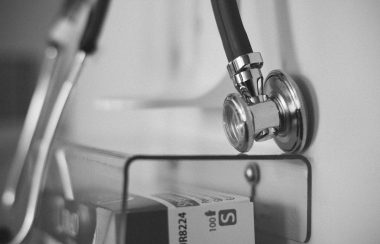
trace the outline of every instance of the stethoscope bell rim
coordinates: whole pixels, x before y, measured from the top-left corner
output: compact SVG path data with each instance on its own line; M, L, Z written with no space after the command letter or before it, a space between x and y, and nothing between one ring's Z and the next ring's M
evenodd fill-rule
M225 133L230 143L234 148L240 152L245 152L249 151L252 147L254 142L254 134L255 132L253 116L248 107L246 102L241 95L236 93L232 93L227 96L224 102L223 111L223 122Z
M305 150L311 138L309 113L307 112L311 109L309 104L306 101L301 89L295 81L286 73L280 70L272 70L265 80L264 88L264 92L267 96L276 101L281 110L282 123L279 129L279 131L274 138L276 143L284 152L291 153L298 153Z

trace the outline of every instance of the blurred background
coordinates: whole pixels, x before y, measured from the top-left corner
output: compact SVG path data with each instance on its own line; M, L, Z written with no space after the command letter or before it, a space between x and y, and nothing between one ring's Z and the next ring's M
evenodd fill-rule
M62 2L61 0L37 0L33 1L13 0L2 0L0 3L0 189L9 164L12 158L22 126L23 121L34 89L44 52L48 32Z

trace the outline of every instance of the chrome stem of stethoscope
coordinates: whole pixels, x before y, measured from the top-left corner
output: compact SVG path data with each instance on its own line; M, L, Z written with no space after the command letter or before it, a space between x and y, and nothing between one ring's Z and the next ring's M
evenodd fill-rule
M263 77L261 71L263 64L263 60L261 54L258 52L253 52L239 56L227 64L227 69L235 87L239 93L243 96L248 103L257 103L265 101L266 97L263 93Z
M247 104L251 105L260 103L267 102L268 99L264 92L263 93L264 83L262 74L261 69L263 65L263 60L260 52L253 52L239 56L227 64L227 69L235 87L239 94L243 97ZM266 140L272 138L276 130L275 127L270 127L266 128L262 128L256 133L254 135L255 140L259 141ZM255 128L260 128L256 126Z

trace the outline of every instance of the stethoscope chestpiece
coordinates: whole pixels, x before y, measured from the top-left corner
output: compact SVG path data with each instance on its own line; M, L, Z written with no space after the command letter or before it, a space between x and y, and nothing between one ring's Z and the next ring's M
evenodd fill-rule
M240 152L247 152L252 148L254 141L260 141L273 138L279 147L286 152L299 152L304 150L308 136L308 124L307 107L300 88L292 78L282 71L276 70L270 73L265 81L263 92L266 100L262 102L251 103L242 95L237 93L229 94L224 102L223 113L223 121L225 132L230 143L234 148Z

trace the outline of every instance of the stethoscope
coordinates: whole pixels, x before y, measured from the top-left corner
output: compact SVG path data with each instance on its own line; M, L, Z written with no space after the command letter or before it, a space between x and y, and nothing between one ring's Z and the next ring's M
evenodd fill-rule
M58 20L50 38L50 44L46 50L44 65L28 113L4 191L1 196L0 221L0 243L19 243L23 241L29 232L35 219L36 211L44 174L48 164L48 157L51 150L57 126L67 101L77 80L87 55L92 53L95 49L96 40L108 5L108 0L86 0L84 1L68 1L63 17ZM235 0L211 0L215 17L228 61L227 69L235 87L239 93L229 94L224 102L223 117L225 132L232 146L242 153L250 150L254 142L274 138L279 147L286 152L299 152L305 149L308 136L308 121L306 105L300 89L294 81L286 74L280 71L272 71L264 81L260 69L264 65L260 52L253 52L246 33L242 24L237 4ZM21 184L21 179L26 172L30 178Z
M249 40L242 23L240 16L237 2L233 0L211 0L216 21L228 61L227 70L238 93L231 94L226 97L223 107L223 122L226 135L231 145L240 152L247 152L252 148L254 141L261 141L273 138L283 151L292 153L304 151L310 138L308 125L310 124L307 106L301 90L295 81L287 74L279 70L271 71L264 82L261 71L263 60L259 52L253 52Z

